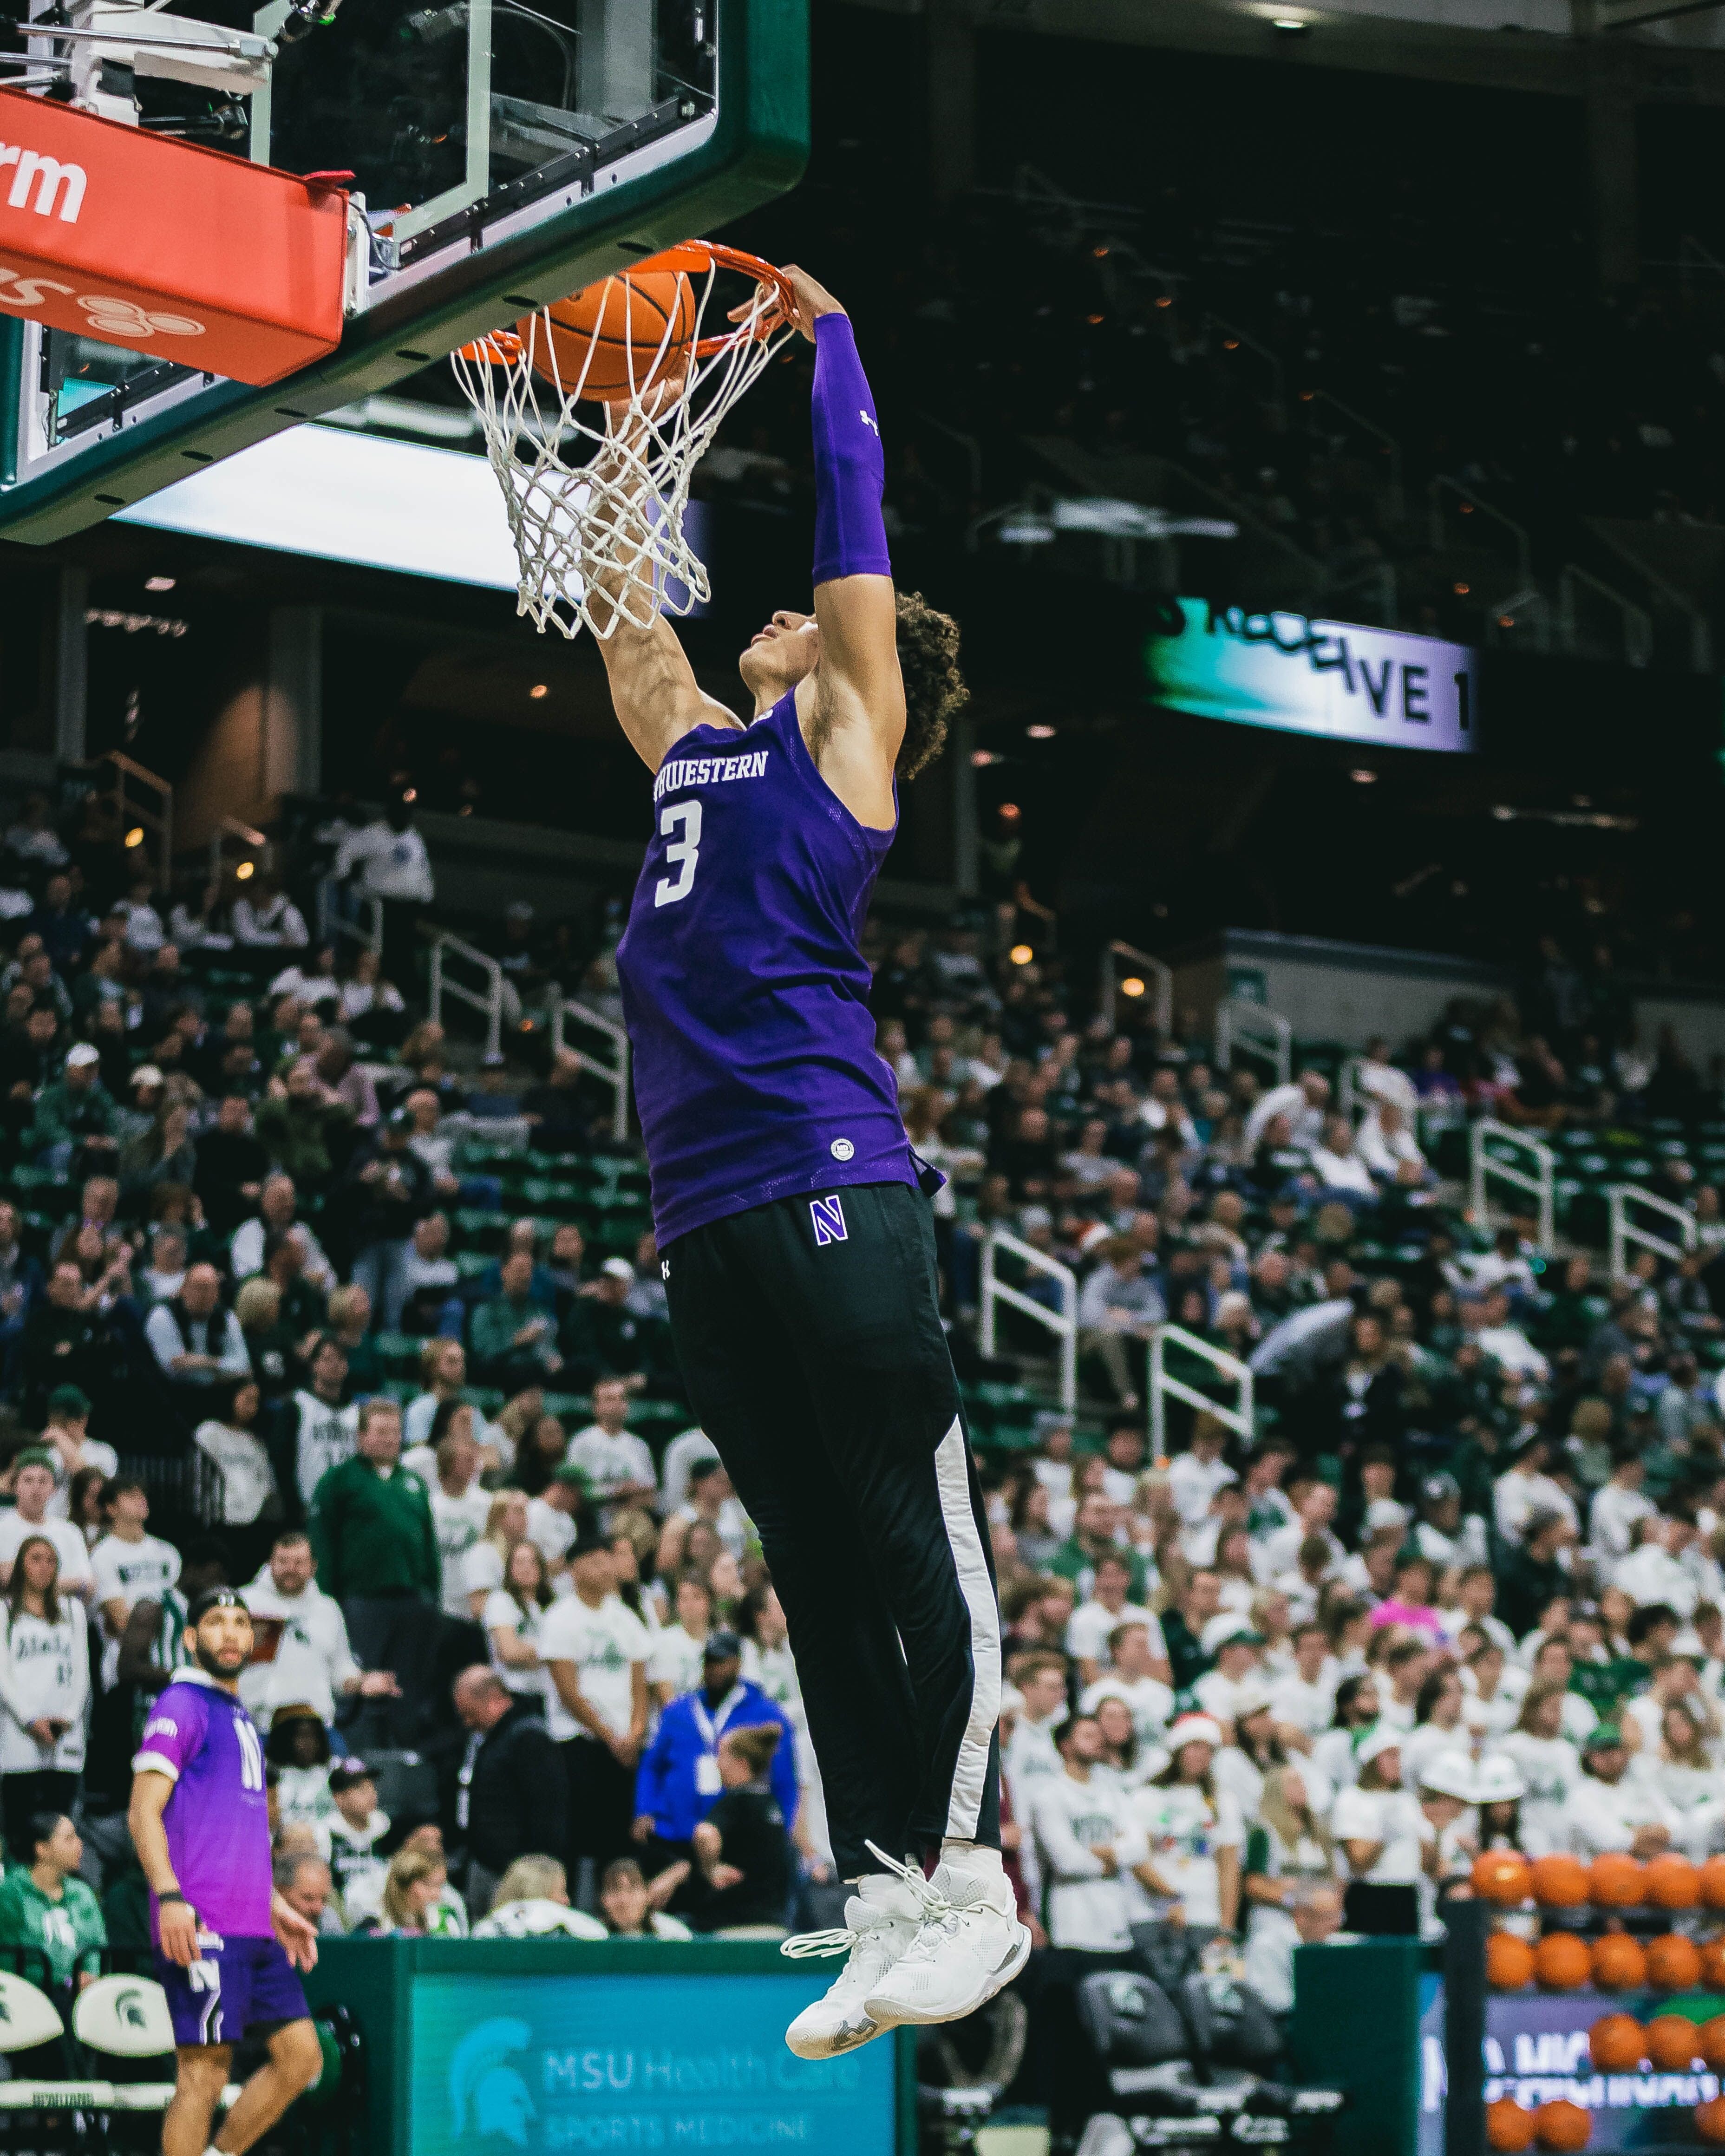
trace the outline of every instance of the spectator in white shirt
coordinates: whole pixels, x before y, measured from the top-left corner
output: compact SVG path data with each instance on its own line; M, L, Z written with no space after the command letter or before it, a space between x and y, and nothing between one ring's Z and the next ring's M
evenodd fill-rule
M1300 1566L1302 1548L1312 1538L1320 1538L1328 1553L1330 1570L1339 1569L1348 1553L1331 1529L1338 1506L1338 1492L1332 1485L1316 1476L1296 1480L1290 1494L1296 1514L1292 1522L1265 1536L1260 1545L1262 1566L1268 1577L1278 1580Z
M249 1664L240 1677L240 1698L259 1725L266 1728L276 1707L300 1701L311 1705L326 1724L333 1721L337 1699L393 1697L399 1694L398 1682L389 1671L362 1672L351 1650L345 1620L339 1604L316 1586L316 1560L305 1532L291 1530L277 1537L266 1568L239 1593L255 1617L280 1620L281 1629L274 1659Z
M295 1391L291 1399L295 1414L295 1478L303 1503L309 1508L324 1472L354 1456L357 1450L358 1405L341 1404L347 1372L347 1357L337 1342L326 1334L316 1340L310 1356L310 1386Z
M1168 1472L1168 1488L1179 1517L1188 1527L1197 1527L1206 1520L1217 1490L1239 1478L1222 1457L1228 1435L1227 1427L1213 1415L1200 1412L1194 1420L1189 1450L1171 1460Z
M1242 1698L1259 1694L1264 1687L1260 1651L1264 1642L1248 1620L1226 1612L1205 1626L1199 1644L1214 1656L1214 1666L1196 1680L1191 1689L1198 1707L1221 1727L1225 1738L1230 1738Z
M656 1568L662 1578L672 1577L682 1568L691 1531L701 1522L711 1528L722 1547L740 1562L747 1545L748 1520L725 1469L714 1454L692 1463L685 1479L686 1501L666 1515L658 1548Z
M233 903L230 917L234 937L243 946L305 948L309 945L309 932L303 916L282 890L279 880L268 875L256 878Z
M1340 1668L1330 1654L1327 1635L1323 1625L1311 1620L1297 1625L1292 1635L1294 1669L1271 1681L1271 1707L1284 1742L1302 1751L1310 1751L1312 1740L1332 1724Z
M1376 1884L1417 1884L1422 1874L1423 1823L1418 1799L1402 1786L1400 1753L1401 1732L1381 1722L1357 1748L1358 1781L1338 1793L1332 1812L1331 1831L1347 1859L1351 1876Z
M1009 1780L1014 1815L1021 1822L1028 1818L1034 1784L1040 1777L1062 1771L1053 1734L1068 1714L1067 1669L1063 1656L1050 1654L1032 1654L1014 1662L1014 1679L1020 1700L1017 1719L1002 1763Z
M1242 1146L1248 1158L1255 1152L1269 1125L1278 1117L1286 1118L1290 1146L1294 1150L1310 1152L1320 1141L1331 1090L1328 1080L1320 1071L1307 1070L1291 1084L1269 1089L1254 1103L1245 1125Z
M1102 1697L1122 1699L1131 1712L1135 1734L1141 1749L1161 1747L1174 1710L1175 1696L1168 1680L1169 1673L1166 1654L1153 1646L1153 1638L1160 1642L1159 1627L1154 1634L1142 1623L1126 1620L1110 1636L1110 1660L1106 1669L1083 1693L1080 1703L1086 1712L1095 1712Z
M49 1518L47 1509L54 1491L55 1456L44 1447L31 1447L18 1454L15 1465L13 1484L15 1502L13 1509L0 1511L0 1590L9 1586L14 1558L22 1543L30 1535L44 1536L53 1543L59 1561L58 1586L78 1595L85 1605L93 1600L95 1590L89 1551L81 1529L69 1520Z
M1666 1604L1686 1621L1692 1618L1702 1595L1692 1568L1684 1562L1695 1537L1693 1524L1677 1517L1656 1514L1636 1522L1637 1547L1614 1568L1611 1583L1630 1596L1638 1606Z
M229 1249L235 1281L242 1281L264 1270L266 1240L272 1230L292 1229L297 1234L303 1255L302 1276L311 1286L326 1296L337 1285L335 1270L314 1231L297 1217L297 1192L292 1177L276 1170L265 1178L259 1194L259 1217L242 1222L231 1238Z
M1589 1549L1596 1564L1606 1568L1629 1556L1635 1543L1635 1531L1638 1522L1654 1515L1656 1508L1644 1493L1645 1464L1639 1451L1625 1449L1617 1454L1608 1481L1594 1494L1589 1514Z
M1044 1889L1044 1907L1050 1943L1055 1948L1113 1954L1129 1950L1134 1907L1122 1882L1124 1874L1144 1866L1149 1852L1143 1830L1133 1821L1129 1795L1102 1766L1104 1743L1094 1717L1082 1713L1065 1720L1053 1734L1061 1771L1036 1778L1028 1815Z
M659 1492L651 1454L644 1440L627 1429L629 1389L622 1378L607 1378L595 1383L591 1394L594 1420L572 1439L567 1456L568 1463L582 1469L593 1497L603 1502L644 1501L656 1507Z
M1522 1439L1512 1456L1512 1463L1497 1480L1494 1494L1494 1512L1497 1532L1506 1541L1519 1545L1522 1541L1529 1522L1536 1513L1554 1514L1563 1518L1573 1530L1579 1527L1575 1506L1566 1491L1545 1471L1550 1446L1543 1434L1534 1430Z
M1375 1204L1378 1194L1366 1163L1355 1150L1353 1129L1344 1116L1328 1117L1323 1127L1321 1143L1312 1150L1311 1163L1326 1198L1338 1198L1365 1207Z
M1427 1173L1426 1161L1412 1132L1407 1111L1397 1103L1387 1101L1376 1103L1367 1113L1354 1138L1356 1155L1378 1183L1387 1184L1424 1182Z
M1628 1851L1642 1862L1671 1848L1678 1821L1675 1811L1651 1779L1630 1774L1631 1754L1616 1723L1601 1723L1590 1733L1582 1750L1582 1777L1571 1794L1568 1812L1570 1849L1585 1862L1606 1851Z
M1493 1290L1482 1297L1467 1297L1460 1306L1464 1330L1507 1373L1544 1383L1551 1374L1548 1358L1535 1348L1519 1326L1511 1322L1508 1298L1501 1290Z
M1075 1609L1066 1630L1065 1651L1076 1661L1080 1686L1093 1685L1108 1660L1110 1636L1122 1625L1141 1625L1153 1640L1166 1676L1167 1663L1159 1622L1149 1610L1132 1604L1129 1598L1133 1573L1131 1561L1123 1555L1104 1554L1096 1560L1091 1598Z
M142 1599L160 1602L179 1578L182 1558L174 1546L146 1532L151 1508L144 1484L130 1476L110 1481L104 1493L110 1522L110 1530L90 1552L90 1568L95 1580L95 1603L105 1629L104 1682L112 1684L120 1642L133 1606Z

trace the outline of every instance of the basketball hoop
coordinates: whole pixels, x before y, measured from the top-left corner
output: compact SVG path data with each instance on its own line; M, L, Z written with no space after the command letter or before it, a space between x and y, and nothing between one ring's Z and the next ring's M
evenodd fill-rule
M660 610L684 615L711 596L707 574L684 530L691 475L724 417L785 341L791 287L778 270L752 254L694 240L669 249L451 354L454 374L482 424L488 455L501 486L520 569L518 612L572 639L583 624L602 640L614 634L620 619L644 629ZM734 323L716 310L710 330L706 320L721 270L750 280Z

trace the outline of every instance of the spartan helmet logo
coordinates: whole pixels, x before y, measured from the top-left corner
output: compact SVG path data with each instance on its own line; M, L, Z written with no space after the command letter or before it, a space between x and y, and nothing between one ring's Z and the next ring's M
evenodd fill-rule
M119 1994L114 2002L115 2010L119 2019L129 2027L142 2030L147 2025L142 1995L137 1989L128 1989Z
M526 2083L508 2060L527 2047L532 2035L527 2024L513 2018L498 2018L481 2023L466 2035L454 2051L449 2072L454 2138L460 2138L470 2129L480 2141L496 2136L524 2150L529 2145L528 2126L537 2117Z

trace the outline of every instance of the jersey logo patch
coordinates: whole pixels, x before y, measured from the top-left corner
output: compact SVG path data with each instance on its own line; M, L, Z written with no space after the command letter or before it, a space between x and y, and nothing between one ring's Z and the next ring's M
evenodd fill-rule
M848 1231L839 1198L834 1196L810 1200L810 1208L815 1245L818 1248L848 1240Z

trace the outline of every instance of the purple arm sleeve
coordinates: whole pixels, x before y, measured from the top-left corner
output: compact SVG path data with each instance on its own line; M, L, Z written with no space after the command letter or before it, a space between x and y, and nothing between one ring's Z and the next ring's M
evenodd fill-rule
M880 508L885 475L884 454L873 401L847 316L835 312L819 316L815 322L815 359L811 408L816 497L815 539L813 577L814 585L854 574L891 575L891 561Z

